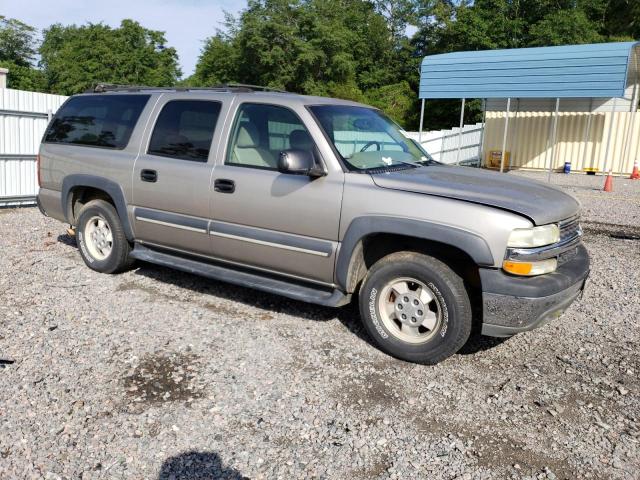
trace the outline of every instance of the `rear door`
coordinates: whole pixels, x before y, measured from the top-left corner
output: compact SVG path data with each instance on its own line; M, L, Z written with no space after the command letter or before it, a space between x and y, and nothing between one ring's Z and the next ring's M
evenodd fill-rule
M302 109L295 110L279 105L246 102L240 104L234 113L226 149L221 148L221 155L213 176L211 237L214 257L326 284L332 284L344 179L344 173L323 162L322 153L314 139L323 137L309 113ZM327 171L327 175L319 178L277 172L277 162L279 151L293 149L312 151L317 160Z
M133 171L133 211L136 239L144 243L206 255L210 254L210 239L208 233L208 223L211 217L209 189L214 160L215 146L219 140L219 126L225 111L225 101L206 96L171 94L164 94L160 98L152 116Z

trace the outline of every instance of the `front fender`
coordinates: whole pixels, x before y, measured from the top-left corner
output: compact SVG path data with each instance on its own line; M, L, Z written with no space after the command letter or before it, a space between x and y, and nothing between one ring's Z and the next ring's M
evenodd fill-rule
M471 257L478 266L494 266L494 260L487 242L478 235L455 227L424 221L383 216L366 216L354 219L349 226L340 245L340 249L336 263L336 283L346 291L348 287L351 262L354 254L361 244L361 240L372 234L393 234L433 241L458 248Z

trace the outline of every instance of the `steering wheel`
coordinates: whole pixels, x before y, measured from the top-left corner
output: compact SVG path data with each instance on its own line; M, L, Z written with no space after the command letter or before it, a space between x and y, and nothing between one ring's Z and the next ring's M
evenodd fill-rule
M371 141L361 148L360 152L363 152L367 150L370 146L375 145L376 145L376 150L379 151L381 150L381 146L379 142L375 141Z

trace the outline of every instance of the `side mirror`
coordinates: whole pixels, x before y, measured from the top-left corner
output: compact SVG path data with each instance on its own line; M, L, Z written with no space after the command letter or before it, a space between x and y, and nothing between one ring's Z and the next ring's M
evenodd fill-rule
M326 175L324 171L316 165L315 159L313 153L310 151L294 149L281 151L278 160L278 171L282 173L302 175L306 175L314 178Z

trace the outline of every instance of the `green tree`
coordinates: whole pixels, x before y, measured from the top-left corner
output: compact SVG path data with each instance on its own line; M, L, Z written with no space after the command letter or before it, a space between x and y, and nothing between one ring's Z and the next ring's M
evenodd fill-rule
M0 16L0 67L9 69L8 88L36 91L42 91L46 89L46 83L44 74L33 66L37 46L36 29L18 20Z
M57 23L44 31L44 39L40 48L41 64L46 74L49 88L53 93L74 94L85 90L98 82L141 85L164 86L174 85L181 73L177 61L177 54L174 48L167 47L163 32L150 30L131 20L123 20L119 28L112 28L103 24L93 24L64 26Z
M416 111L415 93L407 81L402 81L398 83L385 86L370 90L366 93L367 103L377 107L384 111L390 117L398 123L403 126L410 124Z
M228 18L225 30L208 39L201 54L192 83L202 85L231 81L269 86L307 94L328 95L362 101L366 100L366 91L397 83L400 68L394 48L394 40L388 22L372 2L361 0L250 0L246 9L236 18Z
M207 39L198 61L194 75L186 81L188 84L199 86L212 86L218 84L236 81L238 77L237 69L238 61L237 51L234 47L232 42L221 33Z
M44 72L36 68L6 61L0 61L0 67L8 69L7 87L9 88L21 90L41 92L47 92L47 82Z
M31 66L36 53L36 32L34 28L18 20L0 16L0 62L11 62L16 65L27 67Z
M529 31L529 45L534 46L545 46L590 43L596 43L602 41L602 37L598 32L596 25L591 21L583 11L575 9L552 12L547 15L540 21L531 27Z

